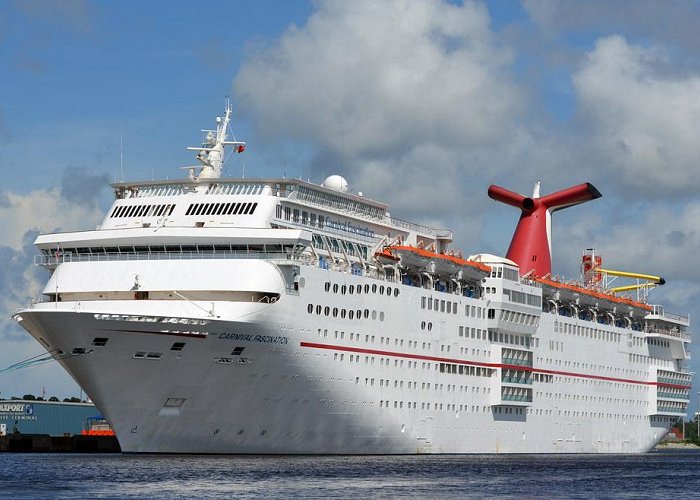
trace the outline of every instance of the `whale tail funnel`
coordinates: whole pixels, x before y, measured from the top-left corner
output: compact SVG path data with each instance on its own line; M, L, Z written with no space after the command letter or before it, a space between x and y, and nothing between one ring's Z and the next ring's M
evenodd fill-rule
M585 183L540 197L540 185L539 180L535 185L531 198L495 185L489 186L488 195L495 200L521 209L521 215L509 248L506 257L519 265L521 276L530 273L540 277L551 274L551 214L559 210L602 197L601 193L591 183Z

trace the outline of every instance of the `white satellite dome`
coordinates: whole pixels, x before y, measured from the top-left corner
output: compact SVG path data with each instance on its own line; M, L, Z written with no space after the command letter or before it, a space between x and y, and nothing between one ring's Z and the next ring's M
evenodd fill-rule
M339 175L331 175L322 182L323 187L346 193L348 190L348 185L347 180L343 177Z

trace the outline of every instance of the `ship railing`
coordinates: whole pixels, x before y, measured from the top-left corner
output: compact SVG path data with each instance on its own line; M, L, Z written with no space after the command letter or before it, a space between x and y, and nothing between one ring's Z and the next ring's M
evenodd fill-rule
M509 377L505 376L506 377L502 377L502 382L506 383L519 384L523 384L532 385L533 383L532 379L530 378L513 377Z
M687 410L686 408L679 408L668 406L657 406L657 410L658 412L667 413L681 413L685 414Z
M504 401L526 402L532 402L532 396L520 395L503 394L501 399Z
M25 309L32 309L35 304L44 302L48 302L48 297L43 297L35 296L30 299L25 306L21 306L16 308L15 310L15 314L20 312Z
M667 398L674 399L689 400L689 394L684 394L686 395L680 394L671 393L664 391L658 391L657 393L657 397L660 398Z
M204 252L165 252L117 253L91 254L68 253L56 255L35 255L35 265L51 267L68 262L107 261L125 261L158 260L231 259L259 259L298 264L309 264L310 260L291 253L281 252L277 253L267 252L227 251Z
M503 357L502 360L504 364L515 365L521 366L532 367L532 363L531 360L521 359L511 358L507 357Z
M664 328L656 326L648 326L650 325L644 327L644 333L651 334L656 334L673 337L685 340L690 340L690 335L675 328Z
M652 312L649 314L656 316L660 316L666 319L687 324L689 321L689 316L685 316L672 313L669 313L665 311L663 306L657 305L652 305Z
M690 385L690 380L681 380L663 377L657 377L657 382L661 383L677 385Z
M440 236L444 234L446 236L451 237L451 231L447 230L438 230L419 224L392 217L390 219L392 225L406 230L434 237ZM447 234L449 231L449 235Z

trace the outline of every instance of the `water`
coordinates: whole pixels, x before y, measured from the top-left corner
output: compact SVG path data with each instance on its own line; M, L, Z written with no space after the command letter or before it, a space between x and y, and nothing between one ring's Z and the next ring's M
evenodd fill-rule
M241 498L260 497L289 498L391 498L402 496L420 498L443 497L476 498L677 498L700 498L700 452L663 452L640 455L541 455L331 457L202 456L17 454L0 453L0 498Z

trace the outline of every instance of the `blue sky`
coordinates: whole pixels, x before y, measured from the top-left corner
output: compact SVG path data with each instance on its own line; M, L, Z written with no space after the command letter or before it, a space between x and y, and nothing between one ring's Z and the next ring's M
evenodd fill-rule
M210 128L227 94L234 100L234 133L249 146L227 164L225 175L298 176L318 182L331 173L343 173L354 189L392 204L392 216L455 229L456 245L468 252L506 253L518 214L487 199L486 190L494 182L527 194L539 178L544 193L589 180L605 195L601 200L556 214L554 225L554 272L576 278L582 249L596 246L610 267L666 276L668 284L651 296L674 312L697 314L700 295L700 198L700 150L695 146L700 127L700 5L696 2L513 1L471 2L210 1L88 2L83 0L0 2L0 163L5 178L0 193L0 286L7 292L0 300L0 337L6 347L0 353L0 368L39 352L39 346L6 318L40 290L45 274L33 266L32 240L38 232L92 228L112 201L108 183L118 178L121 135L126 179L174 178L183 175L178 167L194 162L184 147L198 144L201 128ZM51 364L18 375L0 375L0 397L41 391L66 397L77 393L76 385Z

